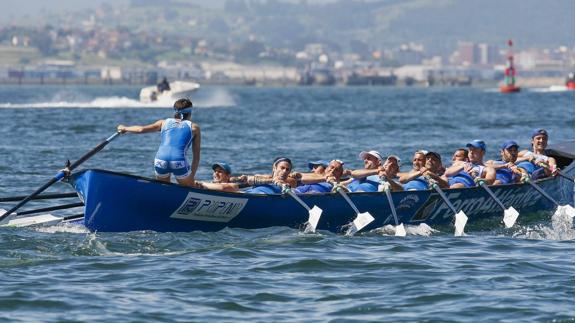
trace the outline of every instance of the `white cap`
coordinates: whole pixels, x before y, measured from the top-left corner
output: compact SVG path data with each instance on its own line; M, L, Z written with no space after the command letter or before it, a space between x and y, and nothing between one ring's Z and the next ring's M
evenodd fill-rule
M383 158L379 152L374 150L369 150L371 151L364 151L360 152L359 157L359 158L363 160L368 155L374 156L375 157L383 164L384 161Z

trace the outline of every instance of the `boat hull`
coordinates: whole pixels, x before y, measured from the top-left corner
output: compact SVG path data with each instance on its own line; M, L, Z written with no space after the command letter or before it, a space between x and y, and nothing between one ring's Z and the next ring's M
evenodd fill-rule
M262 195L214 191L185 187L141 177L101 170L89 169L72 175L69 181L84 202L85 226L92 231L116 232L146 230L163 232L200 231L217 231L227 227L251 229L279 226L301 228L308 220L308 211L288 195ZM407 224L450 225L453 221L453 214L435 191L405 191L392 194L400 222ZM521 214L519 222L528 218L527 214L549 215L556 207L527 184L511 184L491 187L494 192L506 206L514 206ZM462 208L468 216L470 224L486 219L501 220L503 212L481 187L464 189L449 189L444 191L457 209ZM317 205L324 211L318 225L319 230L342 232L345 225L352 221L357 215L338 193L300 195L309 206ZM369 212L376 218L366 229L374 229L394 222L385 194L381 192L348 193L360 212ZM539 185L552 196L563 203L571 203L573 199L573 183L562 178L557 177L538 181Z
M500 92L503 93L513 93L520 92L520 87L513 85L504 85L500 86Z
M570 81L572 82L567 82L566 85L567 88L573 90L575 90L575 81Z

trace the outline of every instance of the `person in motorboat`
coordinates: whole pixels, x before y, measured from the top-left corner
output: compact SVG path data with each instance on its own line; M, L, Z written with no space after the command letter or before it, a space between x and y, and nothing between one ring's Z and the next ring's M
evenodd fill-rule
M374 150L368 151L360 151L359 158L364 162L364 168L350 171L344 174L351 176L352 180L345 184L351 192L356 192L360 191L365 192L374 192L378 190L379 180L374 181L372 176L377 176L380 167L382 167L384 162L383 158L379 152Z
M338 159L330 161L325 171L325 180L320 180L316 183L309 183L298 187L293 190L297 194L329 193L329 192L333 191L336 186L345 187L341 182L344 171L344 162Z
M514 140L507 140L501 145L500 150L501 160L490 160L484 163L492 167L496 170L496 179L493 184L496 185L517 183L519 182L528 175L526 170L517 166L515 163L517 159L519 146Z
M496 176L495 170L491 167L484 165L483 160L486 150L486 145L484 141L480 140L473 140L467 144L469 162L456 161L448 168L446 170L444 175L448 178L449 188L460 188L476 186L476 181L483 180L489 185L494 183Z
M437 183L440 188L448 188L449 186L446 178L442 176L444 169L441 158L441 155L436 152L430 151L426 153L425 158L426 161L424 167L421 167L419 171L419 176L411 180L403 185L403 190L426 190L431 188L432 182Z
M468 162L469 161L468 157L468 153L467 149L463 148L458 148L454 153L452 157L452 162L460 161L464 162Z
M168 82L166 77L164 77L161 82L157 84L157 87L158 93L161 93L165 91L169 91L171 90L169 82Z
M557 167L556 160L552 157L547 156L545 152L548 142L548 132L544 129L537 129L533 131L531 138L532 151L527 150L523 150L519 152L516 164L521 168L525 169L533 179L536 179L555 175L557 171Z
M414 154L412 161L412 168L409 172L405 173L399 173L399 182L404 184L422 175L421 174L420 169L424 168L426 160L426 155L428 151L424 150L417 150Z
M161 134L161 142L154 160L154 164L156 179L166 182L170 182L171 174L175 176L177 182L182 185L195 186L195 176L200 160L201 132L199 126L191 121L193 103L187 99L179 99L174 104L175 114L173 118L162 119L150 124L143 126L139 125L127 126L121 124L117 126L117 130L122 133L145 133L159 131ZM192 164L190 165L186 157L188 149L192 147Z
M298 180L290 175L293 165L290 159L285 157L279 157L274 160L272 167L272 173L271 177L266 176L254 177L254 187L245 191L246 193L265 194L276 194L281 193L286 186L289 187L294 188L298 186Z

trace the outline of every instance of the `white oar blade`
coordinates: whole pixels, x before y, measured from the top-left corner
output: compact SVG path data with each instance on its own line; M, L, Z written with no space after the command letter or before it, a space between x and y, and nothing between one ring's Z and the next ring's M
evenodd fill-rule
M515 223L519 215L519 212L515 209L512 207L510 207L504 211L504 216L503 221L505 225L506 228L512 228Z
M574 216L575 218L575 207L574 209L571 205L567 204L568 205L559 206L557 211L565 214L568 215L573 218Z
M5 224L1 226L20 227L24 227L29 226L40 225L47 226L57 224L62 222L62 218L54 216L50 214L43 214L43 215L24 217L15 218L10 220Z
M369 212L365 212L363 213L359 213L355 220L353 222L354 226L358 229L356 230L359 231L369 224L374 220L374 218Z
M455 231L454 235L456 236L460 236L464 235L464 229L467 222L468 218L465 213L461 210L455 216Z
M308 227L310 232L315 232L323 211L322 209L315 205L309 210L309 217L308 222L309 226Z
M403 223L402 223L395 227L395 236L406 236L406 231L404 226Z
M0 226L3 225L7 224L8 222L16 217L16 213L12 213L12 214L0 221ZM5 209L0 208L0 216L1 216L8 211Z

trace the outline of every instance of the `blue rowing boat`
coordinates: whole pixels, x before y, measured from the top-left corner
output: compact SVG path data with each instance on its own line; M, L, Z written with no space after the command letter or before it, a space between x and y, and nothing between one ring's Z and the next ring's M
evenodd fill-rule
M104 170L88 169L71 175L68 179L84 203L84 224L90 231L113 232L148 230L162 232L217 231L226 227L252 229L279 226L301 228L308 219L308 212L294 199L286 194L260 195L256 194L225 192L192 188L158 181L152 179ZM450 225L453 221L453 214L436 191L415 191L393 192L392 197L400 223L415 225L423 223L430 225ZM550 216L557 207L528 184L511 184L490 187L496 196L507 206L512 206L521 213L520 222ZM449 189L443 190L456 209L465 211L471 225L485 219L502 219L502 210L482 187L460 189ZM344 226L354 220L356 214L342 196L336 193L300 195L301 199L310 206L315 205L324 210L317 229L339 233L343 231ZM360 212L370 212L376 219L363 230L369 230L395 223L384 192L348 193ZM561 177L551 177L535 182L546 192L561 204L573 204L574 183ZM563 169L563 173L572 177L575 173L575 162L563 154L562 158L572 163Z

